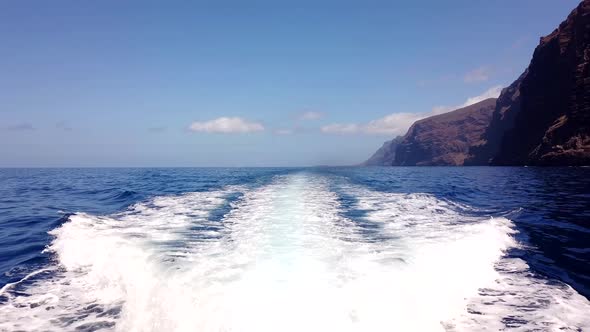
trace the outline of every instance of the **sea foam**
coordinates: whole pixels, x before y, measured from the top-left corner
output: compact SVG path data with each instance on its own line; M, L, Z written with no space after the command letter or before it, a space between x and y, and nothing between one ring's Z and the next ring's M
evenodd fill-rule
M329 178L303 173L276 177L272 183L253 189L229 187L224 190L158 197L131 207L126 212L105 216L75 214L64 224L50 233L55 237L48 249L56 258L55 267L3 288L0 300L0 329L34 331L44 330L193 331L494 331L509 327L518 330L582 330L590 327L586 314L590 309L589 302L567 285L535 276L523 260L507 257L507 251L521 246L514 239L514 226L509 219L475 217L466 207L425 194L393 194L374 191L351 184L333 184ZM234 193L242 194L220 220L211 217L211 213L225 204ZM338 192L346 192L355 199L351 205L344 207ZM355 217L347 217L353 209L359 212Z

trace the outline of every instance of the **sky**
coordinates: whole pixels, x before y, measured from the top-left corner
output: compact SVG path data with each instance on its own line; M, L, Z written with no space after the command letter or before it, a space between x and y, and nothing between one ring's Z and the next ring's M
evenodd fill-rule
M404 133L413 121L495 96L520 75L527 66L540 37L553 31L579 1L575 0L323 1L48 1L0 0L0 167L273 166L342 165L361 163L387 140Z

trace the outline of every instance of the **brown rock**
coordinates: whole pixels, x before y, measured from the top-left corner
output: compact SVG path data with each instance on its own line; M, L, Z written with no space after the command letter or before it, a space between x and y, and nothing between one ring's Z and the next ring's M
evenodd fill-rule
M485 143L471 149L472 156L465 164L522 165L590 165L590 0L584 0L555 31L540 40L529 66L523 75L501 94L490 126L482 138Z
M405 166L448 165L462 165L469 156L469 150L472 146L482 144L481 138L490 121L495 108L496 98L491 98L480 102L451 112L438 115L417 121L409 129L402 142L398 145L395 156L395 165Z
M398 144L402 142L404 136L398 136L391 141L386 141L368 160L361 164L361 166L392 166L395 161L395 155Z

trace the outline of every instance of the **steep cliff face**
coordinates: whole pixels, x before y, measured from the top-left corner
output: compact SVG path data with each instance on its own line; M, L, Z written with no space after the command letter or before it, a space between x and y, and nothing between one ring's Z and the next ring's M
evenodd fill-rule
M393 166L395 159L395 154L398 144L403 140L403 136L398 136L392 140L385 142L382 147L377 150L369 159L362 164L362 166Z
M447 113L420 120L414 123L396 150L394 165L406 166L447 165L462 165L469 156L469 150L472 146L482 144L481 137L491 121L497 99L491 98L475 104Z
M490 124L485 130L479 143L471 147L469 152L470 156L465 162L465 165L489 165L498 152L505 132L512 128L514 124L514 120L520 109L520 89L522 80L526 75L526 70L519 78L508 87L503 89L497 100Z
M470 150L472 156L465 164L522 165L590 165L590 0L584 0L558 28L546 37L541 38L528 68L518 80L502 92L491 123L482 138L485 143Z

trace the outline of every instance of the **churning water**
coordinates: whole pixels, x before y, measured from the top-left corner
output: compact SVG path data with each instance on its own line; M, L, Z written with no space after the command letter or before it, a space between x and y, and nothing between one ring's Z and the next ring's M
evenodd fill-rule
M4 280L0 293L0 331L493 331L590 331L590 303L584 295L588 281L588 243L576 247L578 237L567 238L570 231L587 238L590 229L575 222L588 216L588 206L572 204L564 214L570 221L557 217L551 222L546 214L532 208L534 190L522 191L496 180L480 170L429 169L431 173L415 174L412 169L300 169L2 170L3 198L0 204L3 232L0 242ZM561 243L571 257L586 265L577 270L556 264L555 251L544 253L544 247ZM504 189L508 197L490 198L503 190L490 188L485 193L485 180ZM514 173L534 185L535 176L514 168ZM567 193L588 201L584 186ZM563 239L535 241L540 232ZM557 205L556 200L543 196L547 205ZM471 176L484 182L470 185Z

